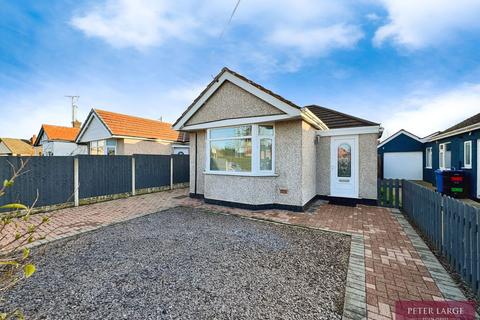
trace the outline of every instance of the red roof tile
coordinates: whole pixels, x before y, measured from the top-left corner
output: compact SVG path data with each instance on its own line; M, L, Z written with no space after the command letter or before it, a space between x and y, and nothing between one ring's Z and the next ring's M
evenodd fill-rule
M109 129L112 135L119 136L124 136L142 138L157 139L182 142L188 141L188 137L187 134L172 129L172 124L155 120L126 115L97 109L94 109L95 112Z
M47 134L48 140L56 140L69 141L74 142L80 130L80 128L67 127L62 126L50 125L43 124L42 127L43 131Z

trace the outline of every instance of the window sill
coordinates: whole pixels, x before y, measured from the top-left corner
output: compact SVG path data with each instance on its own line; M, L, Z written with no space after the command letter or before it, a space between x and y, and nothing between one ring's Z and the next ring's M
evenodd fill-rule
M278 177L279 175L275 173L251 173L231 172L220 172L204 171L203 173L207 175L214 175L229 176L233 176L252 177Z
M433 169L433 167L425 167L425 169Z
M473 168L470 166L466 166L468 167L463 167L461 168L462 170L467 169L465 170L470 170Z

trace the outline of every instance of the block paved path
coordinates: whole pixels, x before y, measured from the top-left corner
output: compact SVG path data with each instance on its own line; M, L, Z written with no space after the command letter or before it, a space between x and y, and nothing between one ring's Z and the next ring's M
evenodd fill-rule
M40 233L46 234L45 242L92 230L110 224L130 219L180 205L205 208L237 215L342 232L363 236L364 244L365 278L367 315L368 319L393 319L395 300L442 300L449 297L442 293L411 239L412 235L418 237L407 223L410 235L406 233L406 226L401 224L396 214L385 208L365 206L349 207L326 204L316 205L305 213L298 213L278 210L252 211L204 204L201 200L188 198L188 189L175 190L142 195L72 208L58 210L47 214L52 216L50 222L41 228ZM33 217L33 222L41 218L42 214Z

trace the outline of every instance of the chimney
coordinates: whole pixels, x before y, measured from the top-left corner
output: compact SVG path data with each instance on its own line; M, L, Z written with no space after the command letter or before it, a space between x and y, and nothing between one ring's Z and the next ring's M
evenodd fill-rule
M75 121L72 121L72 127L75 128L81 128L82 123L77 120L73 120Z
M30 140L30 144L33 146L35 142L37 137L35 133L31 138Z

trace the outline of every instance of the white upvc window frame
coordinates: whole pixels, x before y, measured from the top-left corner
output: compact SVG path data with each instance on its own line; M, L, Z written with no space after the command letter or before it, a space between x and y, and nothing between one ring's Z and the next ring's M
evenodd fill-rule
M450 142L446 142L444 143L440 143L439 146L439 169L445 170L446 169L452 169L450 168L446 168L445 166L447 149L447 145L451 143Z
M467 169L472 169L472 151L473 153L472 141L470 140L466 141L464 141L464 168ZM467 160L467 151L466 153L467 147L469 150L469 157Z
M276 135L274 123L261 123L259 124L249 124L233 126L214 128L207 129L206 134L206 140L205 173L210 174L241 176L275 176L275 145ZM251 139L252 143L252 163L251 167L253 169L249 172L221 171L210 170L210 142L220 140L233 140L235 139L243 140L244 139ZM252 126L251 135L246 136L210 139L211 130L225 128L241 127L242 126ZM260 170L260 140L263 138L267 138L272 140L272 170ZM273 135L259 135L259 126L273 126Z
M433 159L433 151L432 147L427 147L426 149L425 156L426 154L425 163L425 168L430 169L432 169L433 165L432 163Z

